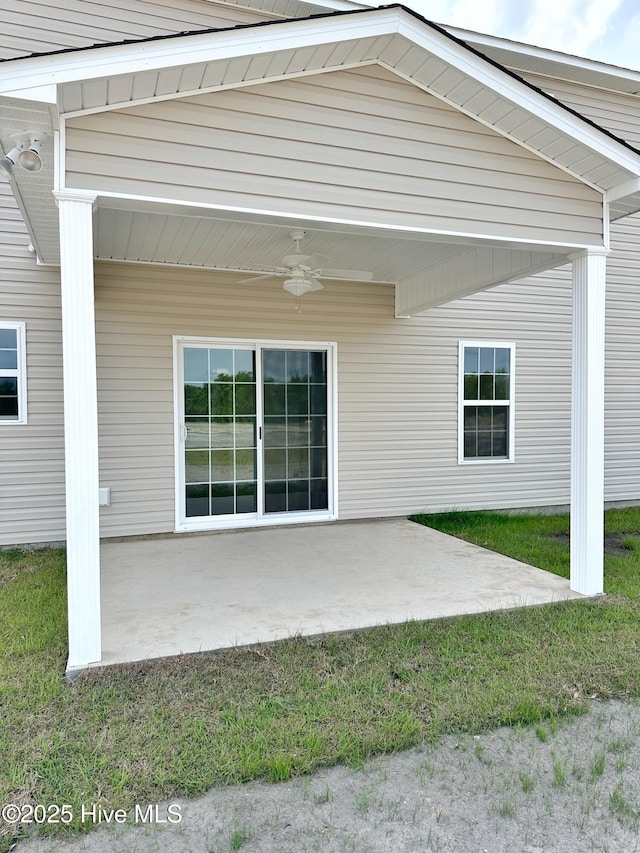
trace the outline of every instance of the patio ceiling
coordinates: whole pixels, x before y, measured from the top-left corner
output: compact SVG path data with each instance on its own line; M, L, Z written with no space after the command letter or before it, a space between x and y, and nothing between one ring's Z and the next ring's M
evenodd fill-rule
M318 266L337 270L362 270L368 272L374 282L396 284L467 254L474 241L443 242L438 236L315 222L308 220L269 217L242 219L229 212L225 217L218 211L185 208L179 205L128 204L120 199L102 198L98 207L95 235L95 257L100 260L161 264L246 273L269 272L280 265L282 256L292 251L291 228L302 228L306 233L301 245L304 253L317 256ZM492 249L517 258L527 268L533 264L549 267L563 263L570 248L546 252L535 251L534 246L514 249L512 245L495 241Z

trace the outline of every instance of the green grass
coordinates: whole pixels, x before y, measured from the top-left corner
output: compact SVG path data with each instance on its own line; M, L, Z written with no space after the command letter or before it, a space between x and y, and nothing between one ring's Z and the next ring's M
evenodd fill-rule
M310 641L296 638L256 649L239 649L87 671L69 685L63 681L66 652L64 555L60 551L0 554L0 803L71 803L77 819L82 803L98 803L111 810L201 794L212 786L260 778L277 782L338 762L356 767L373 754L399 750L453 732L478 732L504 724L534 723L545 733L559 715L584 711L591 697L621 697L640 693L640 548L624 547L606 558L606 598L380 628ZM512 516L484 513L458 513L423 518L431 525L565 576L568 572L567 516ZM635 543L640 527L640 509L609 511L606 528L619 541ZM636 819L619 795L610 806L624 820ZM8 849L12 835L0 827L0 852ZM87 830L76 821L67 831Z

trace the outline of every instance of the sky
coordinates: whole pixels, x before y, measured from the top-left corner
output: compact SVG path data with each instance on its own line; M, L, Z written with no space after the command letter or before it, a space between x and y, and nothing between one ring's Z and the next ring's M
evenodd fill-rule
M640 71L640 0L398 0L432 21L499 36Z

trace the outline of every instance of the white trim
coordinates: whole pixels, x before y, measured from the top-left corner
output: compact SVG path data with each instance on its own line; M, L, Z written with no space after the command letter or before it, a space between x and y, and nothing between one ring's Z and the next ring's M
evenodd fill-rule
M82 195L94 195L101 199L115 199L148 205L171 205L175 207L237 215L243 219L247 217L266 220L276 225L287 227L305 222L342 226L380 233L389 232L389 236L406 233L427 236L452 238L452 242L459 242L463 245L476 246L478 241L494 246L507 248L514 246L535 251L543 247L558 249L563 253L589 251L602 251L604 246L596 244L571 244L545 240L531 241L516 237L490 235L461 231L442 230L404 225L382 223L306 214L302 215L298 212L278 212L268 209L244 208L227 205L219 205L207 202L194 202L168 198L129 194L98 190L89 191L80 189L65 188L64 192ZM119 208L116 204L108 205L111 209L135 210L135 207ZM189 215L181 211L173 211L180 215ZM224 217L232 220L233 215ZM121 258L128 263L132 262Z
M95 191L80 189L71 189L66 187L60 190L53 190L54 197L58 206L60 201L71 201L91 204L92 208L92 212L96 210L98 195Z
M4 378L17 378L17 385L18 417L14 419L0 419L0 427L24 425L28 424L27 409L27 373L26 350L26 321L15 321L0 319L0 330L7 329L16 331L16 350L17 368L0 368L0 381Z
M301 341L274 339L230 338L174 335L173 340L174 457L175 469L175 532L241 528L332 521L338 519L338 467L337 444L338 431L337 410L338 391L337 370L337 342L311 340ZM256 422L261 434L264 429L261 393L261 368L258 357L262 350L271 348L296 350L325 351L327 356L327 486L328 506L327 510L274 513L265 514L261 487L263 483L263 440L261 435L257 440L257 512L225 517L195 517L191 520L185 516L183 496L185 481L185 421L183 392L183 349L190 346L206 348L216 347L253 350L256 354Z
M487 340L460 340L458 346L458 465L509 464L515 462L515 381L516 375L515 364L516 346L515 342L511 342ZM510 350L509 395L508 400L465 400L464 393L464 348L475 348L501 348ZM508 457L483 457L465 458L464 453L464 410L466 405L488 406L508 406L509 410L508 421Z
M63 190L65 184L66 142L66 129L64 119L60 117L59 129L53 132L54 150L54 175L53 188L54 192L59 192Z
M611 249L611 228L610 205L606 199L603 202L603 240L605 252L609 253Z
M57 104L57 86L53 85L44 85L32 87L27 87L14 90L8 90L2 93L6 98L17 98L35 102L39 104L47 104L53 106Z

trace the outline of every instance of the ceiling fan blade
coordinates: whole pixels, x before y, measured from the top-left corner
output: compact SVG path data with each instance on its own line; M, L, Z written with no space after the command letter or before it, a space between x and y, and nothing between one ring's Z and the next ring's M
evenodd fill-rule
M373 278L373 274L371 271L357 270L331 269L322 269L320 276L323 278L330 278L346 280L363 281L371 281Z
M319 290L324 288L323 284L314 276L309 274L304 277L311 284L311 288L310 292Z
M242 280L237 283L241 284L246 284L270 278L274 278L280 276L280 272L272 272L270 273L265 273L257 276Z

